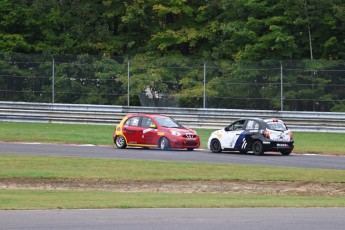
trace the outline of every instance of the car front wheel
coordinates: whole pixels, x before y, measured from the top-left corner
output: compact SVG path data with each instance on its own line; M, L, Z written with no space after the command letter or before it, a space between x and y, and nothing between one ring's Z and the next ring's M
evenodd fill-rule
M117 147L118 148L122 149L126 148L127 144L126 145L126 141L124 137L120 135L121 136L116 136L115 143L115 144Z
M264 151L263 145L261 141L255 141L252 146L253 153L256 155L261 155L265 152Z
M169 140L165 137L163 137L160 141L159 145L160 149L165 150L169 149L170 145Z
M210 144L210 148L213 153L220 153L222 150L221 145L219 141L220 140L214 139L213 139Z

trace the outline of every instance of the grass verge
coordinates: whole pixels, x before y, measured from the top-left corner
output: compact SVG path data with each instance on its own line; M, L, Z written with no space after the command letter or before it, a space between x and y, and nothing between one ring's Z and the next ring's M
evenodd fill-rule
M169 162L146 160L97 159L89 158L57 157L49 156L24 156L0 154L0 178L96 178L107 179L130 180L210 180L226 180L291 181L320 182L328 182L345 183L345 170L314 169L302 168L258 166L234 165L229 164L207 163L173 162Z
M208 163L191 163L131 160L101 159L40 156L22 156L3 153L0 157L0 178L78 178L114 179L118 180L137 181L147 180L154 181L228 181L297 181L331 183L345 183L345 170L333 170L278 167L256 166L235 165ZM122 192L110 191L94 191L56 190L2 189L0 193L0 209L6 210L11 209L66 209L89 208L153 208L196 207L200 208L215 207L345 207L345 196L331 196L279 195L252 194L242 195L237 194L199 193Z
M227 208L250 207L345 207L345 197L321 197L297 196L244 195L220 194L186 194L164 193L134 193L114 192L92 191L47 191L25 190L0 190L0 209L5 210L13 209L17 210L36 209L89 209L112 208L206 208Z

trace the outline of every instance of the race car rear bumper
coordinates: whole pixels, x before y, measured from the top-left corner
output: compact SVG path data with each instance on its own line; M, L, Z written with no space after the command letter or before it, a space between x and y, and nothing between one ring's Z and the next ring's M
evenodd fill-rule
M272 141L268 142L263 142L263 144L265 151L272 151L289 150L293 150L294 148L294 143L293 141L289 142L279 142Z

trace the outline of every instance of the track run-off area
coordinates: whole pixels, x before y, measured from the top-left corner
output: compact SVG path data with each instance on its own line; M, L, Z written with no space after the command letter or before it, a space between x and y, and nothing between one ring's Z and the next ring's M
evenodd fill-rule
M74 145L69 145L34 143L20 143L0 142L0 154L15 154L24 155L47 156L64 156L75 157L98 158L130 159L141 160L156 160L165 161L188 162L218 163L231 164L235 164L265 166L273 166L296 167L309 168L332 169L345 170L345 156L322 155L310 154L292 154L288 156L283 156L279 153L268 152L261 156L257 156L250 154L242 154L234 152L213 153L208 150L196 150L192 151L178 150L163 151L158 149L152 149L134 148L118 149L113 146Z
M0 229L60 229L64 230L77 229L96 229L100 230L117 229L123 230L136 229L146 230L151 229L160 229L164 230L177 229L199 230L208 229L239 229L243 230L256 229L264 229L268 230L279 229L311 229L315 230L332 229L336 230L344 229L345 223L345 208L210 208L151 208L145 209L122 209L68 210L0 210ZM247 165L328 169L345 170L345 157L341 156L306 154L292 154L288 156L283 156L278 153L267 153L261 157L250 154L242 154L231 152L227 152L215 154L207 150L200 150L190 151L178 150L162 151L158 149L150 149L134 148L118 149L114 146L68 145L33 143L20 143L0 142L0 154L10 154L40 156L57 156L114 159L153 160L183 162L193 162L235 164Z

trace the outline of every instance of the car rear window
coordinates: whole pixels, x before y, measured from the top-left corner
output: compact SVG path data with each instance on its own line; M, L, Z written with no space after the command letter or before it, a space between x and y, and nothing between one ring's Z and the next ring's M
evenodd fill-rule
M287 130L287 128L284 123L280 122L267 122L268 128L272 130L276 130L283 131Z

